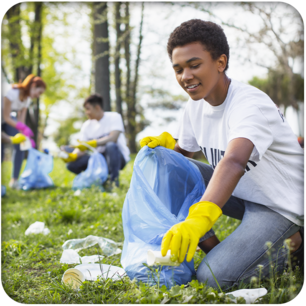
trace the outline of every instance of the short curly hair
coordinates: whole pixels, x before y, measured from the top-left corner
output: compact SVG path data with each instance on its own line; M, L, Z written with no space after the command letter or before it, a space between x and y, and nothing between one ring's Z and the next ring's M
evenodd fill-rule
M203 44L205 48L211 55L213 60L218 59L224 53L227 57L227 62L226 67L224 71L228 70L229 54L229 46L224 32L222 28L218 25L212 22L200 20L201 19L191 19L191 20L184 22L173 31L170 35L167 45L167 50L170 58L172 61L172 53L174 48L185 45L189 43L195 42L199 42Z

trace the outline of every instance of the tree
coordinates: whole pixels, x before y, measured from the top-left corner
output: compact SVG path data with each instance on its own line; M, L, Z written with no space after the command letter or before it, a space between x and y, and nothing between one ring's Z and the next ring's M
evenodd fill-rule
M7 37L9 38L9 42L11 55L14 74L13 73L14 82L18 82L19 80L23 80L29 73L30 75L29 63L26 58L25 53L25 48L23 44L21 36L22 36L21 31L21 3L20 3L13 6L7 11L6 16L8 23L8 30Z
M30 66L29 70L33 74L34 58L34 49L36 46L37 52L37 58L36 56L37 61L36 65L37 69L36 75L41 77L41 65L42 53L41 49L42 49L41 43L42 39L42 28L43 30L42 22L42 18L43 2L34 2L34 13L35 11L34 21L32 24L31 29L32 37L31 35L30 56ZM33 131L34 135L34 139L37 144L38 140L38 131L40 114L39 99L38 97L35 104L28 108L27 114L27 118L26 122Z
M270 70L266 78L261 78L255 77L248 83L258 88L268 94L271 99L279 106L283 105L284 109L284 114L288 106L290 106L290 97L289 99L290 91L290 87L293 87L293 97L295 101L300 101L300 102L304 101L304 93L303 89L304 83L304 78L299 74L294 73L290 80L287 75L282 71Z
M111 111L110 90L110 82L109 59L109 39L108 30L107 7L107 2L93 2L93 24L94 22L93 37L94 40L93 45L94 64L95 74L95 92L100 94L103 98L104 108L105 111Z
M115 18L116 40L116 44L114 57L115 71L115 77L116 99L116 111L122 115L122 104L121 75L120 62L121 56L120 52L122 44L122 32L120 28L122 21L121 10L122 4L121 2L117 2L113 5L115 5Z
M91 9L88 4L71 4L40 2L29 2L20 4L19 10L14 10L19 14L15 19L9 11L9 17L5 16L2 26L2 69L9 83L17 82L18 80L13 78L16 74L16 67L25 67L32 70L26 71L42 76L47 85L47 90L40 99L39 104L35 103L31 105L27 119L32 118L35 122L35 127L38 127L37 135L38 141L37 140L38 148L41 139L45 137L45 131L50 113L53 107L62 102L69 103L74 107L80 102L91 92L91 88L85 85L79 84L75 84L75 77L83 73L82 67L79 62L74 60L74 56L79 50L79 44L66 46L58 45L59 36L62 41L66 36L70 35L69 31L72 27L67 18L73 14L77 15L80 11L85 12L90 16ZM11 35L11 23L16 22L14 26L16 28L17 20L22 30L22 40L18 39L18 30ZM86 33L78 33L87 38L91 32L89 27L85 28ZM14 50L23 50L23 56L14 56ZM70 65L70 69L65 68L66 65ZM21 45L14 44L17 40ZM12 42L15 49L11 50ZM29 125L33 126L27 121Z
M143 37L142 33L143 25L144 7L144 3L142 3L141 12L141 18L139 30L139 40L137 48L137 52L134 69L134 78L131 83L131 70L130 47L130 26L129 21L130 19L129 4L130 3L126 2L125 15L125 47L126 73L126 94L125 98L127 106L127 126L129 147L132 154L137 152L135 137L136 138L137 131L137 126L136 117L138 113L137 110L137 97L136 95L138 83L138 79L140 60L142 41Z
M207 12L219 23L227 27L237 31L237 45L235 49L243 50L240 55L241 62L252 62L259 66L266 68L269 76L277 77L277 81L274 85L278 84L280 86L285 84L285 89L278 88L279 92L286 92L286 101L282 100L284 107L291 105L297 110L299 109L297 97L302 96L294 91L300 87L295 84L296 78L293 67L297 60L303 62L304 48L304 30L302 18L298 12L288 4L282 3L262 3L245 2L236 4L237 9L241 8L244 14L248 14L252 17L257 16L259 29L252 30L248 24L242 25L236 21L240 19L235 17L235 21L227 20L222 20L214 13L212 7L208 10L201 4L196 4L197 9ZM258 56L258 52L264 52L264 56Z
M54 140L57 144L58 146L67 145L69 142L70 136L73 134L78 132L80 130L76 128L75 128L74 124L77 122L81 121L79 116L73 116L63 121L59 121L60 125L56 132L54 136ZM83 118L81 118L81 119L85 119Z

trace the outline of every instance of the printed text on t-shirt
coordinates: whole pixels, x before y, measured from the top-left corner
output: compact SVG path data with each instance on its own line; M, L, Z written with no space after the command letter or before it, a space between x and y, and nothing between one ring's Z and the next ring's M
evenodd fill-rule
M207 150L204 146L203 149L200 145L200 148L207 160L212 167L214 169L220 161L224 156L225 152L224 150L210 148L210 150ZM249 171L252 169L248 166L250 166L256 167L258 165L253 161L249 160L246 166L245 172ZM207 151L210 152L210 157L207 153Z

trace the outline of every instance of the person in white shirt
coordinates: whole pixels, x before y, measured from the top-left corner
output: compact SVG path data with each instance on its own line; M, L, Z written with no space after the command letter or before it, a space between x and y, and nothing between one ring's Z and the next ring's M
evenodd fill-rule
M30 74L24 80L24 81L18 84L13 84L11 89L5 95L2 102L2 106L1 129L10 136L13 136L20 132L26 136L29 137L33 147L35 147L35 141L30 137L34 136L32 130L25 124L27 109L31 103L31 99L38 98L46 89L46 84L40 77ZM9 187L18 189L18 179L24 155L24 151L20 151L19 144L15 144L13 151L13 165L12 176ZM4 157L4 146L2 146L2 162Z
M98 152L104 155L107 163L110 177L110 182L114 182L119 187L119 170L122 170L130 158L129 156L130 152L126 144L126 140L124 134L124 127L122 118L120 114L116 112L105 112L103 109L103 98L98 94L93 94L87 98L83 104L88 120L83 123L80 133L80 144L71 152L69 154L68 158L62 158L67 164L67 169L76 174L86 170L88 162L90 156L85 152L88 148L88 145L97 148ZM69 151L67 147L64 150Z
M165 132L159 136L146 137L140 141L141 146L147 145L153 148L160 145L178 152L189 158L198 168L202 174L206 189L200 201L191 206L186 220L173 226L164 236L161 246L161 252L164 257L170 248L172 255L183 262L187 253L186 260L191 262L198 244L207 255L197 270L197 277L200 282L216 287L215 276L220 286L228 288L242 282L249 282L253 276L269 277L270 264L274 265L275 271L282 272L288 263L287 249L282 247L284 242L289 237L288 247L294 264L303 267L304 181L304 153L285 118L275 104L266 94L254 87L231 79L226 74L229 57L229 48L226 37L221 27L214 23L194 19L183 23L172 32L168 41L168 52L179 85L188 93L189 97L177 135L177 144L171 135ZM240 226L221 243L211 228L222 213L230 217L242 220ZM191 159L195 151L202 151L211 166Z

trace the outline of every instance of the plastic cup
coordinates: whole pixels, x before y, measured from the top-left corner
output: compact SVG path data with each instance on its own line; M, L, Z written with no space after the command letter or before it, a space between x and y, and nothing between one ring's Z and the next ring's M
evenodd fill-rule
M156 251L148 250L147 253L147 262L148 266L158 265L165 266L178 266L181 264L177 261L173 262L170 258L171 256L171 252L169 249L165 257L163 257L160 251Z
M20 150L23 151L31 149L32 147L30 140L27 136L25 141L20 143Z
M83 273L77 269L73 268L66 270L62 278L62 281L64 284L71 285L73 289L78 289L85 280L85 277Z

